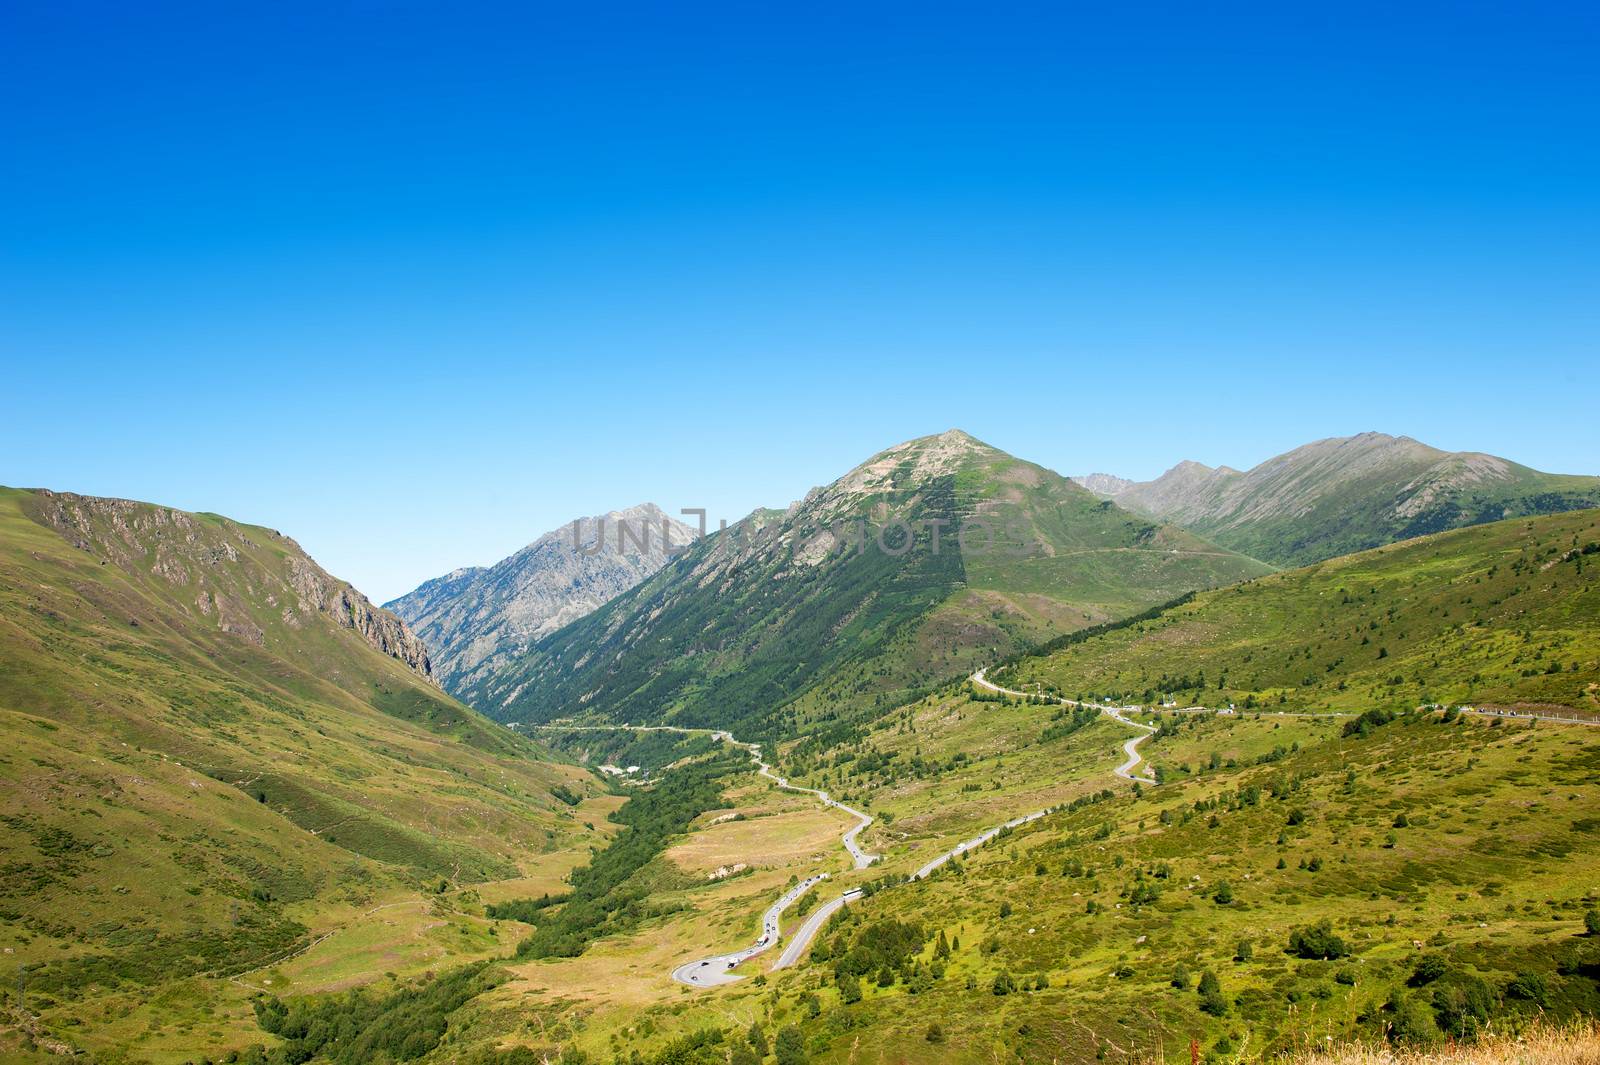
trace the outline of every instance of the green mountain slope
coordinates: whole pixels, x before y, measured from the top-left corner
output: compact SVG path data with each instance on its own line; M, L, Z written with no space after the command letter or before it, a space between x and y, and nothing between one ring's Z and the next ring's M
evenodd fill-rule
M1547 474L1485 453L1441 451L1405 437L1368 433L1318 441L1268 460L1247 471L1183 462L1156 480L1139 484L1097 474L1081 480L1099 493L1136 512L1181 525L1234 550L1281 565L1302 565L1416 536L1523 515L1552 513L1600 506L1600 477Z
M1592 510L1533 518L1513 519L1421 538L1207 593L1145 621L1066 646L1046 656L1025 658L997 674L1018 685L1040 683L1061 692L1134 697L1150 704L1167 692L1185 703L1300 709L1400 708L1428 702L1550 705L1600 710L1600 513Z
M1486 1026L1510 1031L1540 1015L1567 1020L1600 1013L1599 944L1584 929L1600 870L1594 782L1600 759L1600 727L1416 714L1347 737L1344 718L1278 719L1270 715L1159 715L1167 729L1143 748L1167 781L1136 792L1110 774L1131 730L1105 718L1057 739L1053 707L962 702L947 695L908 708L901 720L824 760L833 787L896 815L891 831L871 842L889 850L882 890L842 910L816 938L805 965L748 994L773 997L772 1017L796 1016L810 995L820 998L820 1018L802 1023L811 1062L844 1063L865 1045L882 1061L1188 1061L1190 1039L1198 1040L1206 1061L1264 1062L1326 1037L1424 1045L1463 1039ZM895 883L941 845L918 837L986 800L989 822L1045 806L1052 767L1070 767L1063 787L1080 789L1066 808L1002 836L922 882ZM909 834L911 854L895 845Z
M156 989L186 981L183 1000L191 1007L243 992L225 980L303 948L347 915L385 900L525 873L548 851L580 844L587 835L552 789L595 790L587 775L485 720L433 686L420 644L399 621L317 567L292 541L270 530L141 503L0 488L0 714L7 742L0 756L0 898L7 960L25 968L28 1009L46 1019L97 1017L89 1044L131 1046L163 1028L159 1017L141 1016ZM396 949L386 967L408 968L410 948Z
M670 720L688 724L769 728L773 712L803 695L822 714L841 700L891 706L899 693L1058 634L1140 610L1190 590L1263 574L1269 568L1177 529L1136 518L1050 471L1006 454L955 430L890 448L783 512L762 511L718 535L700 541L640 586L536 645L527 657L461 694L502 719L527 721L592 711L619 720Z

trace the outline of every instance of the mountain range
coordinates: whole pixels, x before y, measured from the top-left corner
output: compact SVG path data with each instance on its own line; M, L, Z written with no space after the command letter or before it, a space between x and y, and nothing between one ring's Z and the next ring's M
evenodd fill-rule
M818 713L843 704L889 705L898 695L1064 632L1132 613L1192 590L1259 576L1271 568L1178 528L1136 516L1043 467L1020 460L955 429L888 448L784 510L764 510L690 547L646 581L457 693L495 717L528 722L594 711L610 719L772 728L780 711L793 718L795 700L805 695Z
M1422 1041L1463 1035L1462 1007L1498 1023L1600 1014L1600 964L1582 933L1600 860L1590 816L1600 721L1600 515L1593 478L1546 475L1488 455L1447 453L1379 434L1313 443L1246 472L1187 463L1144 485L1101 474L1073 481L953 429L892 446L800 499L703 538L647 503L562 526L495 565L454 571L381 608L274 530L148 503L0 487L0 942L17 969L0 1018L0 1058L32 1061L82 1048L113 1060L304 1060L761 1062L776 1027L784 1061L845 1062L868 1036L894 1060L967 1060L972 1046L1017 1046L1024 1060L1179 1055L1198 1036L1224 1061L1244 1043L1282 1050L1323 1029ZM708 989L673 982L685 963L749 940L774 897L798 891L781 934L824 896L836 908L795 968ZM714 734L600 728L620 722L733 730L774 764L768 777ZM862 870L839 842L852 826L879 863ZM829 792L870 825L788 784ZM954 856L935 877L910 876L941 851ZM1458 703L1547 720L1479 718Z
M698 531L666 515L656 504L647 503L589 518L582 518L547 533L491 567L465 567L429 581L385 606L416 630L431 649L440 680L450 690L464 690L482 683L539 639L583 617L652 574L696 536Z
M1233 550L1282 566L1297 566L1430 533L1522 515L1551 513L1600 506L1600 477L1543 473L1496 456L1473 452L1445 452L1407 437L1370 432L1351 437L1322 439L1267 460L1245 471L1184 461L1153 481L1135 482L1103 473L1075 479L1098 495L1152 519L1176 523Z

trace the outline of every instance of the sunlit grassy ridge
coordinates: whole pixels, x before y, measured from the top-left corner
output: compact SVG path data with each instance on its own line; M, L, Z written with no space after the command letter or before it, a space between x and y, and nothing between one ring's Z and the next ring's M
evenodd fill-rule
M1152 1060L1162 1046L1173 1061L1195 1036L1212 1055L1219 1044L1256 1055L1323 1035L1380 1037L1398 1025L1412 1041L1438 1041L1493 1019L1503 1026L1542 1010L1565 1016L1600 1010L1600 952L1583 930L1600 876L1600 844L1595 843L1600 731L1586 726L1497 724L1436 716L1380 726L1369 737L1344 737L1341 723L1193 717L1165 744L1232 754L1172 776L1172 783L1051 816L983 850L959 871L881 892L857 906L832 936L883 920L917 921L928 933L924 948L880 990L874 973L858 1006L835 999L832 951L820 951L810 975L793 977L797 989L817 985L827 1007L814 1042L814 1061L846 1061L854 1030L869 1029L882 1061ZM1294 956L1288 949L1292 933L1325 920L1349 954L1327 960ZM1220 1000L1212 1013L1195 986L1207 970L1217 976ZM938 931L960 942L931 980ZM1410 987L1421 958L1440 957L1440 975ZM1100 744L1088 729L1060 742ZM936 1045L926 1040L933 1021L943 1029ZM1186 988L1172 986L1181 966Z
M994 675L1014 687L1154 702L1167 695L1186 705L1355 710L1373 706L1406 707L1429 702L1600 708L1600 511L1590 510L1530 519L1514 519L1422 538L1209 592L1145 621L1062 647L1049 655L1024 658Z
M227 980L295 953L374 908L535 869L542 855L573 847L589 836L581 814L551 792L598 793L589 775L481 718L374 644L404 639L390 618L360 615L370 606L272 531L152 506L72 498L83 523L65 533L42 518L43 496L4 489L0 494L0 717L7 741L0 757L0 900L8 962L23 968L24 1006L45 1026L92 1047L227 1046L250 1034L243 988ZM418 960L452 956L460 947L426 940L390 952L384 967L408 971ZM349 976L381 979L383 969Z

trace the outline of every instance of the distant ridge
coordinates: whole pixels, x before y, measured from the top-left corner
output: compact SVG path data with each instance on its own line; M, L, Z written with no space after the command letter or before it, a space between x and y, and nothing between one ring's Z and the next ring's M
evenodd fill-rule
M1131 482L1102 473L1079 479L1090 490L1136 512L1181 525L1234 550L1279 565L1301 565L1421 535L1522 515L1545 514L1600 506L1600 477L1547 474L1492 455L1475 452L1444 452L1408 437L1369 432L1354 436L1319 440L1270 459L1245 472L1184 460L1153 481Z

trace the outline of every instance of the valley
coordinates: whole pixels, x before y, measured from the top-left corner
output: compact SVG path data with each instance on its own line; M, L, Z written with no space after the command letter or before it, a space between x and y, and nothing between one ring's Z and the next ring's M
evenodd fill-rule
M1590 920L1600 853L1592 842L1600 736L1599 512L1579 510L1472 525L1282 571L1118 509L1072 483L953 431L890 448L786 512L758 512L739 536L702 539L569 622L521 645L487 612L475 622L507 643L445 679L513 724L497 725L438 688L428 646L273 531L139 503L7 490L0 689L14 744L5 756L8 936L23 978L1 1046L43 1062L55 1044L143 1060L523 1062L728 1063L1151 1061L1200 1045L1210 1060L1265 1060L1326 1037L1429 1044L1495 1027L1600 1013ZM908 513L904 553L811 548L830 523ZM1003 528L1010 554L935 548L944 522ZM452 606L432 592L433 624L493 595L468 592Z
M296 4L7 4L0 13L3 415L0 419L0 1065L1600 1065L1600 418L1595 417L1600 198L1600 7L1592 5L884 5Z

